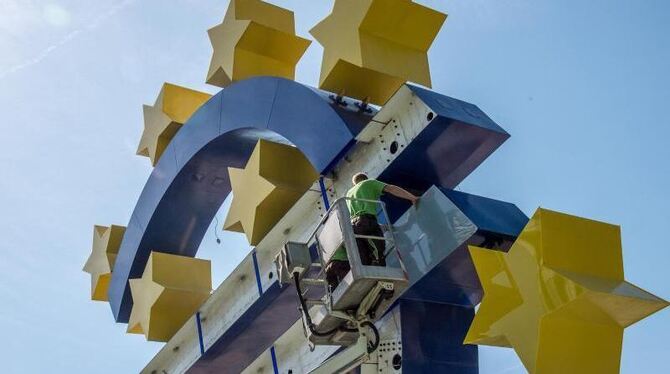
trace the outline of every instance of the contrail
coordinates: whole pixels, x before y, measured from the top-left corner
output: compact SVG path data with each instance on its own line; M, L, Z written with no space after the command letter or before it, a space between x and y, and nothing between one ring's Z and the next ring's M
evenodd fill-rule
M76 39L79 35L85 31L90 31L96 29L101 23L117 14L120 11L136 2L138 0L124 0L112 6L105 12L96 17L89 23L78 29L72 31L56 42L47 47L34 57L28 59L7 69L7 70L0 72L0 80L10 75L12 75L24 69L39 63L47 57L54 51Z

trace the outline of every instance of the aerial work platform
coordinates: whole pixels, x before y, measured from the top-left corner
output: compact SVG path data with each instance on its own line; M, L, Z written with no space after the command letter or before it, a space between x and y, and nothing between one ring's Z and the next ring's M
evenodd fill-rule
M395 294L400 294L407 286L408 278L393 236L393 227L389 224L381 224L382 236L376 236L356 234L352 227L350 214L347 203L352 200L363 201L377 207L381 217L387 217L384 202L349 198L336 199L333 204L306 243L287 243L277 258L278 272L283 284L294 282L301 307L306 336L312 344L327 345L353 345L359 338L359 329L364 323L374 330L373 321L388 308ZM369 241L386 242L385 251L377 254L387 262L393 257L395 265L389 266L375 266L362 262L359 245ZM337 285L328 284L327 277L331 260L336 251L344 251L348 259L349 270ZM323 297L308 299L300 283L320 286L323 290ZM316 248L317 263L313 263L310 254L310 247Z

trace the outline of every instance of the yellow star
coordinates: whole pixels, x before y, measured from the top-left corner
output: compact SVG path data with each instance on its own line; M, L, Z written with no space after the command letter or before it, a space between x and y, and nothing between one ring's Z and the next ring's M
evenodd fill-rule
M403 83L409 80L430 87L431 83L427 56L427 52L447 16L441 13L408 0L336 0L331 14L314 27L310 32L324 47L324 52L319 87L332 92L341 93L377 104L384 104L397 90Z
M82 270L91 275L91 299L98 301L108 301L107 293L113 267L123 236L125 232L125 227L114 225L110 227L95 225L94 228L92 250Z
M472 247L470 251L484 291L484 298L465 339L465 343L513 347L529 373L618 373L624 328L667 306L667 302L625 281L619 227L599 222L542 209L538 209L508 253Z
M233 200L224 225L225 230L244 232L252 245L258 244L262 239L303 194L312 186L318 175L310 163L297 148L290 146L263 140L259 140L244 169L229 168L229 173L233 195Z
M231 0L223 22L208 31L213 50L213 54L207 77L207 83L218 86L224 87L233 82L256 76L275 76L294 79L296 65L311 42L295 35L294 18L293 12L258 0Z
M165 82L153 106L143 105L144 121L144 130L137 151L138 155L149 157L154 167L174 136L181 127L201 105L205 103L212 95L171 84Z
M152 252L149 258L142 277L138 279L131 279L130 283L133 305L129 319L127 333L144 334L147 340L158 341L168 341L177 331L197 310L204 301L208 298L211 291L211 261L156 252Z

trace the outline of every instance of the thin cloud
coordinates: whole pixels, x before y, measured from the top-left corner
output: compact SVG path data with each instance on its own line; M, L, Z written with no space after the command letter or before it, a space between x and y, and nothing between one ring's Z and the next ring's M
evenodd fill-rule
M71 19L70 13L64 8L56 4L47 4L43 9L43 17L50 25L60 27L69 26Z
M124 0L112 6L105 12L95 18L89 23L78 29L72 31L59 40L43 50L34 57L24 60L24 61L9 68L4 71L0 72L0 80L1 80L22 70L35 65L46 59L49 55L59 48L71 42L84 32L93 30L99 27L100 24L112 17L122 10L138 1L136 0Z

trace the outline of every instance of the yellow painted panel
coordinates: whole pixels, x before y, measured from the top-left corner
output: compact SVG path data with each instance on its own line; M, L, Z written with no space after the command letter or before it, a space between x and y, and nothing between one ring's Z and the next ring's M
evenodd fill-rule
M168 83L164 83L160 96L162 100L161 110L173 121L182 124L186 123L193 114L198 109L211 98L210 94L183 87Z
M605 323L593 323L578 319L562 317L560 313L551 313L540 320L540 338L538 344L541 348L538 353L537 363L535 372L546 374L560 374L569 373L574 374L613 373L619 373L619 367L623 335L623 329L616 325Z
M440 29L446 20L447 15L408 0L377 0L372 2L360 25L360 32L379 37L408 48L423 52L427 52Z
M153 166L157 163L164 151L183 124L187 122L194 112L208 100L212 95L165 82L153 106L143 105L144 121L144 128L137 151L138 155L149 157Z
M408 0L336 0L331 14L314 27L310 32L324 47L324 52L319 87L324 89L381 105L405 82L409 80L427 86L431 85L427 54L429 48L447 17L447 15Z
M384 72L395 79L404 83L407 81L418 83L431 88L431 82L428 58L427 53L413 49L403 48L399 48L391 41L376 37L372 35L362 34L360 40L366 70L370 70Z
M373 103L383 103L389 98L404 84L405 80L381 73L377 71L360 67L343 60L338 60L332 69L320 84L320 88L329 91L344 95L361 99Z
M484 297L466 337L465 343L505 346L513 347L529 373L617 373L619 366L623 328L667 306L667 302L625 281L623 277L619 228L608 224L543 209L538 209L517 239L508 253L473 247L469 249L484 291Z
M312 185L319 175L300 151L295 147L263 140L259 140L244 169L229 168L229 172L233 195L233 200L224 224L224 229L232 231L244 232L251 245L257 245L279 220Z
M551 211L544 209L540 209L540 218L543 239L542 243L543 257L546 265L556 269L560 269L578 273L584 273L615 280L624 280L622 250L620 236L620 228L614 225Z
M290 34L295 32L293 12L289 10L269 3L264 1L256 0L232 0L225 17L232 16L239 20L251 20L256 23L271 28L276 29L285 33Z
M295 37L291 34L284 33L268 27L252 22L251 22L239 40L237 46L239 50L244 50L257 55L271 59L283 64L292 71L310 43L308 40Z
M91 274L91 300L98 301L108 301L108 291L111 278L111 271L106 273L101 273Z
M178 330L197 310L204 301L209 297L211 290L211 261L156 252L152 251L141 279L130 279L130 286L133 299L133 305L127 328L127 333L143 333L148 341L168 341Z
M238 49L235 53L235 59L236 63L233 68L233 75L236 81L259 76L271 76L282 77L290 79L294 79L294 69L293 67L275 59L246 50Z
M207 76L207 83L224 87L234 82L256 76L276 76L294 80L295 72L295 66L304 53L311 42L295 35L293 12L258 0L232 0L222 23L212 28L208 32L213 49L213 53Z
M155 252L152 263L152 280L164 287L169 288L182 288L192 290L207 290L208 293L211 288L211 266L210 261L183 256L179 256Z

